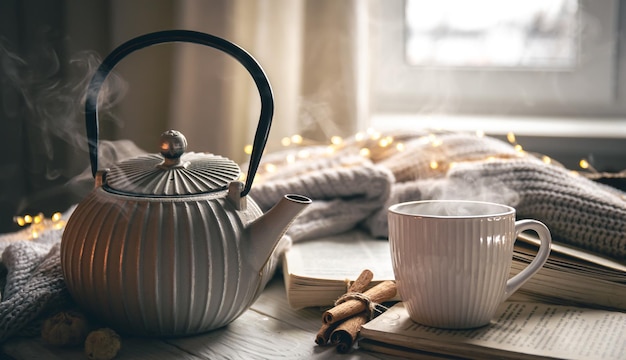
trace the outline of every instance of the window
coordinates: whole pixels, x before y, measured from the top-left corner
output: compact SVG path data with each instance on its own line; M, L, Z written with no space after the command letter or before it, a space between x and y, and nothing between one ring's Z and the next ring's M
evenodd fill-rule
M532 0L510 3L494 0L483 0L461 1L455 0L431 1L407 0L405 7L405 50L406 62L412 66L453 66L471 68L500 68L574 70L578 57L580 27L578 0Z
M533 0L518 2L506 2L494 0L371 0L369 8L369 38L372 127L383 128L393 124L406 126L439 127L462 130L482 130L489 134L505 134L510 131L523 136L530 136L540 152L556 151L572 158L600 153L616 159L624 156L599 147L581 148L578 138L613 139L626 149L626 122L620 118L626 115L626 98L621 80L625 68L621 58L619 32L620 8L617 0ZM539 144L541 137L551 140L548 148Z

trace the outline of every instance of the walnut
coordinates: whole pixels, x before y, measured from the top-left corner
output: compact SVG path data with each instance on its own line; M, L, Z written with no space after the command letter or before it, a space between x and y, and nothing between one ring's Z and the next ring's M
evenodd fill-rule
M75 311L62 311L46 319L43 324L41 334L43 340L49 344L57 346L73 346L80 345L86 338L88 331L88 324L84 315Z
M114 358L117 354L121 346L120 337L116 332L109 328L102 328L89 333L85 341L85 353L90 360L109 360Z

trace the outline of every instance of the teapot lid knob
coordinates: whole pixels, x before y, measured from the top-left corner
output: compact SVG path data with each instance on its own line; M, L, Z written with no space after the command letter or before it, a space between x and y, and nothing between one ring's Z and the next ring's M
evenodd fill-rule
M162 133L160 137L160 152L164 159L163 163L160 165L166 168L177 166L185 166L181 162L181 156L185 153L188 144L185 136L181 132L174 130L169 130Z
M185 136L181 132L174 130L169 130L162 133L160 137L160 152L163 157L167 159L171 159L180 158L186 150L188 144Z

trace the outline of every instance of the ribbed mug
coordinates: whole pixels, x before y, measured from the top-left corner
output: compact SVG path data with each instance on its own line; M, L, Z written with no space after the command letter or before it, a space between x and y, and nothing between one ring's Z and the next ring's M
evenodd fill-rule
M430 200L409 202L392 205L388 211L390 247L393 267L399 293L412 320L427 326L452 329L474 328L490 323L499 305L517 290L544 265L549 255L551 243L550 232L544 224L536 220L516 220L514 208L505 205L476 201ZM539 251L531 263L521 272L509 279L515 240L525 230L535 230L541 241Z

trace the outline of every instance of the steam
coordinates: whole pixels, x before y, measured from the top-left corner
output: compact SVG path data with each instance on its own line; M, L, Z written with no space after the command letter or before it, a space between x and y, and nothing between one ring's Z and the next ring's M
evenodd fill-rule
M451 200L447 201L437 201L417 203L410 203L397 207L396 211L404 214L415 215L428 216L445 217L450 216L454 217L475 216L487 216L500 215L508 212L510 210L504 206L497 204L458 200Z
M488 202L503 204L515 207L519 203L520 199L519 193L514 189L510 188L506 183L495 177L490 177L487 171L477 171L473 169L463 169L459 168L457 173L454 168L450 173L447 179L447 184L441 188L435 198L443 200L454 200L461 199Z
M65 64L52 46L44 46L28 61L12 52L0 43L0 71L2 75L4 92L1 101L9 121L23 122L31 155L29 172L34 173L45 172L45 179L52 180L59 178L64 172L60 165L53 166L52 159L61 164L66 163L65 154L55 154L59 140L75 152L79 150L86 151L87 145L84 121L84 108L87 86L101 61L96 53L88 51L76 53ZM103 113L112 108L125 93L126 85L117 75L111 74L102 89L99 102L99 108ZM113 115L108 113L107 120L118 121Z

